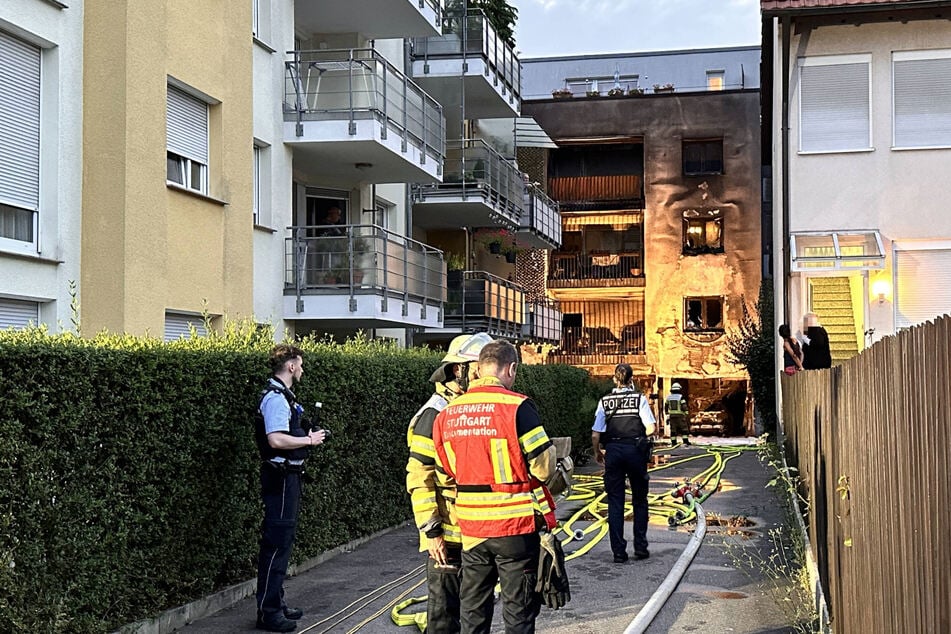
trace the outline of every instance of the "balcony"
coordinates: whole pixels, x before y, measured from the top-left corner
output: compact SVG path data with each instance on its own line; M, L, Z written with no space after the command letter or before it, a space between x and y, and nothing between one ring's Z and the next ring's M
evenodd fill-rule
M359 10L355 10L353 0L323 0L319 2L297 0L294 4L295 12L295 27L299 32L316 33L360 33L369 39L398 38L416 36L431 36L440 34L441 13L439 0L361 0Z
M524 292L521 286L483 271L452 271L447 278L447 297L444 323L445 329L463 332L486 331L490 336L516 339L521 336L525 319L525 307Z
M470 12L464 16L459 14L444 16L441 36L414 39L412 51L412 75L422 85L451 113L458 112L464 94L466 118L472 119L512 117L520 112L520 64L513 49L501 39L481 12Z
M614 365L624 362L637 366L646 365L645 348L646 344L643 301L627 299L608 301L561 301L561 309L565 314L562 322L561 345L549 355L548 363L561 363L592 368L607 366L609 375Z
M526 203L523 209L517 233L517 238L520 244L531 248L544 249L557 248L561 246L562 238L562 227L558 204L546 195L536 183L526 185Z
M295 167L319 166L320 174L350 179L354 183L426 182L440 179L445 151L445 125L441 105L376 51L371 49L294 51L293 59L285 63L284 141L295 149Z
M441 327L445 294L445 266L442 251L372 225L292 226L291 237L286 239L285 262L284 318L290 320L320 320L329 326L359 328L414 327Z
M533 342L557 343L561 341L563 317L557 302L546 299L526 300L526 320L522 332L524 338Z
M523 179L516 166L479 138L459 141L450 141L447 145L444 173L442 183L413 185L414 223L420 227L434 229L457 229L461 227L501 226L514 230L519 224L525 204Z
M644 286L644 280L641 250L631 252L600 252L578 253L552 252L550 256L550 263L548 277L548 289L601 288L632 287Z

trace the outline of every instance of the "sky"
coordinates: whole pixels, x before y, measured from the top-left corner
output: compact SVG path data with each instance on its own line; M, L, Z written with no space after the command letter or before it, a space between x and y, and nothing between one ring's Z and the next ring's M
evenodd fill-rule
M516 32L517 48L522 58L545 56L704 48L760 44L759 0L508 0L519 11Z

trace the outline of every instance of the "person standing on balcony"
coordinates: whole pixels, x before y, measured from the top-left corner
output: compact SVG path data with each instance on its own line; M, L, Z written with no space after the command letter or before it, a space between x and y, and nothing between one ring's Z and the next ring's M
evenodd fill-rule
M326 213L325 225L317 231L317 237L341 237L346 235L343 225L341 221L342 215L340 208L336 206L331 206Z
M596 462L604 467L604 486L608 502L609 535L614 563L625 563L629 558L624 537L624 513L626 481L630 482L632 494L634 559L645 559L649 557L647 536L649 479L648 468L652 447L650 436L654 434L655 421L648 398L637 390L633 383L633 370L629 364L622 363L616 366L613 378L616 387L599 401L592 430L592 448Z
M686 445L690 444L688 435L689 431L689 410L686 398L681 393L682 387L678 382L674 382L671 386L671 392L664 401L664 412L667 416L670 433L671 441L678 435L682 436L682 442Z
M478 363L479 378L472 382L467 393L457 398L438 414L434 423L433 438L438 472L456 482L456 506L463 543L463 572L460 590L462 633L484 633L490 631L494 609L494 587L499 581L506 632L529 634L535 632L535 621L541 607L543 589L536 592L542 543L541 530L553 530L555 526L554 502L545 484L557 471L555 447L545 431L534 403L527 397L512 391L518 364L517 348L505 341L495 341L482 347Z
M303 353L299 347L279 343L272 348L269 357L272 375L262 394L255 422L255 437L261 457L260 479L264 513L261 529L257 585L257 629L275 632L289 632L296 629L296 620L303 616L303 610L288 607L285 602L283 584L295 536L299 507L303 464L313 446L322 444L327 434L322 430L305 431L302 422L303 409L290 388L301 379L303 372Z
M493 340L485 332L471 335L461 335L453 339L441 364L429 379L435 386L435 392L414 416L409 425L407 436L409 455L407 466L406 486L410 496L415 521L420 534L420 552L428 551L427 570L428 595L427 602L427 632L456 634L460 631L460 589L462 554L462 537L458 524L455 506L456 491L451 481L437 482L436 457L433 441L433 424L438 414L455 398L465 393L474 374L474 364L484 346Z

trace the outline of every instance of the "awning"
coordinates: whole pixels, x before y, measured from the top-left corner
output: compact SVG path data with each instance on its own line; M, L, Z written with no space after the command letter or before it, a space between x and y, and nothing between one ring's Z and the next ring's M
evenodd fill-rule
M600 225L613 225L615 229L622 230L633 224L640 224L642 221L642 215L640 211L632 211L616 212L606 212L594 214L576 214L562 213L563 226L563 230L570 231L579 231L583 226Z
M876 270L884 268L885 260L883 245L880 233L874 230L856 230L852 231L800 232L790 234L790 251L792 255L792 271L849 270Z
M527 147L552 148L553 149L558 147L536 121L530 117L518 117L515 123L515 141L516 147L522 148Z

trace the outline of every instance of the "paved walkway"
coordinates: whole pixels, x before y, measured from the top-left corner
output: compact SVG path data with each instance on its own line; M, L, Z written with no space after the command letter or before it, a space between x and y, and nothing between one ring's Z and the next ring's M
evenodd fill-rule
M739 515L754 522L740 532L712 525L699 552L681 582L647 632L773 633L790 632L790 619L778 605L787 591L771 592L768 576L748 565L739 565L745 552L767 553L772 544L768 531L782 525L785 519L774 488L765 487L772 475L751 450L725 464L722 488L704 503L705 513L727 519ZM297 632L414 633L416 628L398 627L391 622L386 604L405 591L407 596L425 595L424 573L416 570L424 563L413 527L408 523L285 582L289 603L306 611ZM667 574L690 539L691 527L671 528L652 517L648 535L651 558L614 565L606 536L587 553L567 563L572 586L572 601L560 611L543 608L536 629L544 634L622 633ZM183 629L190 634L254 631L255 601L252 597ZM652 475L651 490L658 494L673 487L675 482L696 475L710 465L712 459L700 458L677 467L661 470ZM702 446L677 447L671 456L680 457L704 453ZM559 519L566 519L576 504L566 503L559 509ZM497 605L494 631L504 632ZM571 543L564 548L568 555L576 549ZM371 594L374 590L386 586L383 593Z

